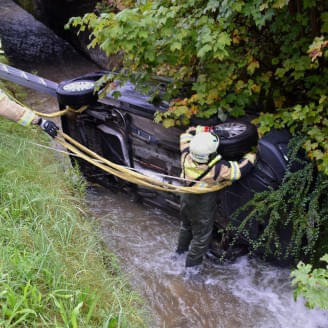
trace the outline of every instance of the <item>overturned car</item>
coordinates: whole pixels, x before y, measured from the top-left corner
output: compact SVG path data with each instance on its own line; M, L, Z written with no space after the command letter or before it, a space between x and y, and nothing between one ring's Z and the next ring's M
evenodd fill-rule
M104 157L118 164L135 168L149 175L165 175L166 182L170 182L170 176L179 176L181 172L179 146L179 135L183 132L183 128L173 127L167 129L153 122L154 112L167 110L168 106L167 102L160 102L155 105L149 102L149 97L138 92L133 84L127 83L115 90L120 92L120 96L117 100L111 92L99 100L93 92L95 81L100 78L103 73L95 73L60 83L56 91L60 107L70 106L77 107L88 104L88 108L82 115L65 116L62 122L64 131L80 142ZM259 140L256 128L248 119L229 119L223 122L216 116L207 120L201 119L196 119L190 124L215 125L221 134L219 151L225 159L232 160L238 159L252 148L258 144L256 165L252 173L219 192L218 203L217 224L227 222L235 211L246 203L255 193L279 186L283 178L288 162L288 144L291 136L286 130L272 131ZM105 173L80 159L79 164L83 172L88 179L95 181L115 190L132 190L139 200L144 204L157 207L173 215L177 215L179 210L179 195L147 189L119 180L115 177Z
M133 84L127 83L115 90L120 92L120 98L115 98L112 91L100 99L94 91L96 81L107 72L89 74L57 84L53 82L13 68L9 66L0 64L0 77L56 96L61 110L68 106L75 108L87 105L87 109L81 114L66 115L62 117L63 131L88 148L109 160L117 164L136 169L147 175L155 176L168 182L174 182L174 177L179 176L181 171L179 145L179 135L183 132L183 128L173 127L167 129L153 122L154 112L167 110L169 104L161 100L155 104L149 102L149 97L137 91ZM288 164L288 145L290 138L288 131L272 131L259 140L256 128L248 119L229 119L223 122L216 116L206 120L193 120L192 125L215 125L221 134L219 151L224 158L230 160L238 159L253 147L257 145L257 159L255 167L249 175L218 192L218 208L216 220L217 228L230 221L234 212L250 200L255 193L279 186L282 180ZM150 206L159 208L173 215L179 215L179 195L145 188L122 180L93 166L82 159L76 158L81 170L87 179L103 185L113 190L133 193L138 201Z

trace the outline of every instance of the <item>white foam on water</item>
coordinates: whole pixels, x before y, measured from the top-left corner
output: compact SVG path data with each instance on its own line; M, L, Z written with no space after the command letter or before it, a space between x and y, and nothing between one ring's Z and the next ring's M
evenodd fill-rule
M328 312L317 309L312 310L307 308L303 299L299 299L295 302L293 296L293 292L290 285L289 270L274 267L265 264L261 264L254 260L249 261L246 257L242 257L236 264L231 265L231 269L236 272L233 278L229 283L229 287L234 295L247 304L265 309L270 319L264 318L258 321L256 328L275 328L279 327L286 328L328 328Z

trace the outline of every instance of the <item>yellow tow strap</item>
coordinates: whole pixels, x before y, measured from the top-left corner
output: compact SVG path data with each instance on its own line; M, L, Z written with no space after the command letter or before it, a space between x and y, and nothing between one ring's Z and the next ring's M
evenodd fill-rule
M59 136L55 138L58 142L74 154L106 172L114 175L122 179L135 184L149 188L155 189L161 191L177 193L188 193L199 194L217 191L227 186L231 185L231 181L225 181L217 185L209 187L198 187L197 185L192 187L187 187L164 182L135 171L133 169L120 165L114 163L104 158L81 144L63 132L59 130Z
M87 109L89 107L87 106L82 106L81 108L77 109L73 109L67 106L64 110L52 113L47 114L47 113L38 112L33 110L33 112L37 115L41 117L50 118L54 118L62 116L70 112L75 113L81 113Z
M224 181L219 184L212 186L206 186L202 187L198 185L202 183L197 180L197 185L190 187L183 186L165 182L145 175L132 169L112 162L92 151L75 140L63 132L59 130L58 135L55 139L58 142L72 153L99 168L124 180L148 188L155 189L161 191L177 193L188 193L199 194L217 191L227 186L231 185L232 181ZM42 117L53 118L67 114L68 112L81 113L88 108L84 106L77 110L68 107L64 110L49 114L34 111L35 114ZM187 180L185 181L189 182L191 181Z
M32 109L25 105L17 99L10 95L11 94L6 94L11 100L15 102L21 106L26 108L33 112L37 115L41 117L49 118L53 118L60 117L70 112L73 113L77 113L79 114L85 111L88 107L87 105L83 106L78 109L74 109L68 106L63 110L58 111L53 113L48 113L38 112Z

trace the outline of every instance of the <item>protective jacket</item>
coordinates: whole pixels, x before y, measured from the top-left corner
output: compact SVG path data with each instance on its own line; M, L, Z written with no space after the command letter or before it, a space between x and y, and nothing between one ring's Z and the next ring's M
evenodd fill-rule
M212 236L214 221L214 217L217 206L217 192L201 194L182 194L180 211L181 217L181 223L177 249L178 254L189 250L186 260L186 267L198 265L202 262L203 256L208 249ZM193 136L198 133L206 131L206 127L198 126L190 128L184 133L180 137L182 177L191 180L197 180L201 177L200 181L196 183L198 186L220 184L229 184L233 181L239 179L246 174L252 169L255 158L255 154L247 154L239 161L225 161L219 154L207 164L199 164L192 159L189 152L189 144Z
M32 123L33 124L37 124L40 118L28 108L24 107L17 103L7 95L4 91L0 89L0 116L4 117L8 119L16 122L23 126L27 126Z
M197 180L204 172L209 171L201 180L198 184L198 186L211 186L216 185L219 183L224 183L228 180L232 181L236 181L246 174L252 169L255 159L255 154L248 154L238 161L227 161L223 159L221 155L218 155L212 159L208 164L201 164L194 161L191 157L189 151L189 144L193 136L198 133L206 131L206 127L200 126L195 127L191 127L184 133L180 137L180 142L182 177L189 180Z

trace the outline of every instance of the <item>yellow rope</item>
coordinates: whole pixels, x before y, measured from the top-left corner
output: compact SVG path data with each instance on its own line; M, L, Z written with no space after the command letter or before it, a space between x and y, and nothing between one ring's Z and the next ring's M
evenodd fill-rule
M67 106L64 110L55 112L53 113L46 113L38 112L33 110L33 112L37 115L41 117L49 118L53 118L62 116L70 112L75 113L79 113L79 114L86 110L89 107L87 106L83 106L80 108L75 110L70 107Z
M68 106L63 110L52 113L45 113L36 111L30 108L24 104L20 102L20 101L9 94L6 95L12 100L21 106L30 110L36 114L37 115L41 117L49 118L53 118L60 117L70 112L79 114L85 111L88 107L87 105L83 106L78 109L74 109Z
M122 179L141 186L167 192L182 193L188 193L199 194L217 191L227 186L231 185L231 181L225 181L217 185L209 187L200 187L196 185L192 187L186 187L164 182L144 175L131 169L114 163L102 157L81 144L63 132L59 131L59 137L56 138L57 141L74 154L106 172L114 175Z
M188 193L199 194L217 191L222 189L227 186L231 185L232 181L224 181L219 184L212 186L201 187L197 184L191 187L187 187L170 183L163 182L135 171L132 169L114 163L104 158L81 144L63 132L59 130L59 137L55 137L57 141L74 154L95 166L126 181L149 188L167 192L182 193ZM51 114L34 111L31 109L36 115L48 118L53 118L62 116L70 112L81 113L86 110L89 106L83 106L80 108L75 110L67 106L65 110L59 111ZM14 98L10 97L15 101L22 106L27 107ZM99 163L100 160L103 163Z

